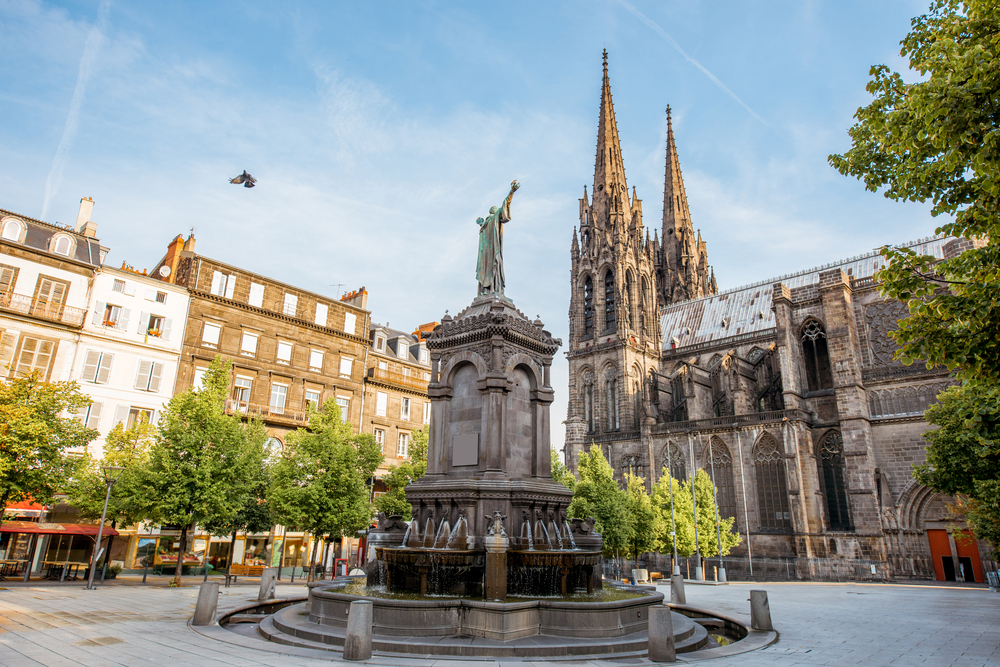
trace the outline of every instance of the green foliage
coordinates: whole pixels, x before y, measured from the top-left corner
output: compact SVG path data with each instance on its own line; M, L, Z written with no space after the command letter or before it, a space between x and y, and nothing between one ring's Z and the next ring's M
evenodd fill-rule
M285 448L272 470L272 484L266 495L276 520L292 529L307 531L315 537L328 536L332 538L351 536L368 526L373 516L367 484L383 459L380 449L371 434L353 434L351 426L341 420L340 409L332 399L325 402L321 409L311 412L309 429L300 429L288 435Z
M554 450L550 450L551 462L551 472L553 480L559 482L570 490L574 489L576 482L576 478L566 465L562 461L558 453Z
M148 465L144 468L142 482L147 492L147 516L155 522L181 525L180 554L186 553L187 530L193 523L216 524L228 521L245 505L254 488L258 473L265 458L265 442L268 436L263 424L256 420L244 422L239 415L226 415L223 405L228 392L230 364L217 357L206 372L203 387L173 396L160 418L158 435L150 449ZM179 558L174 580L179 582L183 558Z
M917 472L917 478L937 491L968 494L969 523L985 531L976 535L992 541L997 534L986 527L1000 524L995 491L1000 480L995 471L996 434L992 427L1000 376L1000 311L995 297L1000 291L1000 134L996 125L1000 114L1000 48L1000 5L991 0L935 0L927 13L912 20L912 30L903 40L901 53L921 79L909 84L885 66L873 66L867 88L875 100L854 115L858 122L849 130L853 145L846 154L830 156L830 161L841 173L862 179L869 190L879 191L892 200L933 202L932 214L955 217L936 231L978 244L943 262L906 248L884 248L887 267L877 273L884 295L906 302L910 313L893 336L900 347L897 356L905 365L921 359L928 367L944 366L955 372L966 388L949 396L938 409L928 412L928 421L942 428L940 435L929 435L928 465ZM976 483L956 484L954 480L973 470ZM971 424L976 435L963 434L956 424ZM973 422L969 416L973 410L982 410Z
M112 466L124 468L112 489L107 508L107 520L125 525L132 524L146 518L148 492L143 483L143 470L149 460L149 452L156 435L156 428L142 419L126 430L120 421L106 437L103 457L98 461L86 455L81 469L66 490L72 505L78 509L82 517L90 519L101 519L107 488L101 467Z
M683 483L671 477L668 469L665 465L657 482L654 486L651 499L653 507L659 511L659 530L655 536L654 547L657 552L673 555L674 539L671 535L671 486L673 497L673 512L678 556L687 557L695 554L695 542L692 499L689 488L687 490Z
M721 538L723 556L727 555L731 549L741 543L741 536L733 530L735 522L733 517L721 519L719 526L720 530L716 530L716 511L715 500L716 490L708 473L703 469L699 469L693 479L695 500L697 501L697 525L700 551L703 557L714 557L719 555L719 542ZM690 480L682 484L683 492L690 499L692 481Z
M383 512L388 516L401 515L406 522L412 519L412 513L411 506L406 497L406 488L411 482L421 478L426 473L429 430L425 428L412 434L409 450L409 459L397 465L390 466L383 480L389 490L383 495L375 499L376 510Z
M611 556L618 552L627 550L633 539L635 522L629 510L628 494L619 487L613 476L613 471L600 449L596 445L592 445L590 452L582 452L579 457L578 468L579 480L575 486L573 499L567 510L568 517L585 519L593 515L596 521L595 529L604 538L603 549L605 556Z
M63 491L84 460L68 455L68 450L84 447L99 434L66 413L77 413L91 403L90 399L79 392L76 382L41 382L35 372L26 377L0 381L0 508L12 503L30 500L42 504L49 502L56 493Z
M632 537L629 546L633 561L638 559L640 554L654 550L657 535L662 531L660 514L653 506L650 497L647 493L644 478L629 474L626 482L627 508L633 522Z

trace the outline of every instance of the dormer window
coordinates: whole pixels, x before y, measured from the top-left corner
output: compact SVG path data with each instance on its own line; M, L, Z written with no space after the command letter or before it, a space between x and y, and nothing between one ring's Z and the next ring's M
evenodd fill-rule
M17 219L13 218L9 218L3 222L2 231L2 238L6 240L17 242L21 242L25 229L24 223Z
M421 347L420 352L420 364L429 364L429 353L427 349Z
M385 351L386 338L382 336L375 336L375 347L376 351L383 352Z
M408 346L401 338L397 343L397 354L398 358L403 359L407 359L409 351Z
M73 240L68 235L60 234L54 238L51 246L52 252L65 256L69 256L73 253L74 245Z

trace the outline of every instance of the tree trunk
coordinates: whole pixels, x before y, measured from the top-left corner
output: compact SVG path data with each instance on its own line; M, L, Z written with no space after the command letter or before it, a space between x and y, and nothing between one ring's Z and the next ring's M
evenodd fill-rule
M228 587L231 574L231 565L232 567L235 551L235 544L237 537L237 529L233 528L231 537L229 553L227 561L226 580Z
M307 579L307 583L314 581L315 563L316 557L320 541L319 537L314 537L314 542L309 567L309 574Z
M175 586L181 586L181 581L184 557L187 546L187 535L188 525L183 525L181 528L180 543L178 558L173 581Z
M108 535L108 546L104 556L104 560L102 569L100 581L103 582L105 578L107 571L114 540L114 535ZM111 528L115 529L116 525L116 521L112 521Z

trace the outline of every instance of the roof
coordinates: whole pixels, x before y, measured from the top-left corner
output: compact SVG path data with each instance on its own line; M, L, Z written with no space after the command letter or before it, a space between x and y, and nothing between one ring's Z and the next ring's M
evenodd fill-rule
M677 339L676 348L708 344L737 336L748 336L765 333L776 326L774 314L771 309L774 284L780 283L792 289L819 283L819 273L840 267L854 279L871 277L885 263L877 249L869 253L795 273L788 274L704 297L669 305L660 310L663 349L671 349L673 339ZM939 235L900 245L939 258L943 258L943 247L952 238Z
M76 231L70 226L49 223L18 213L0 208L0 219L11 217L16 218L26 225L27 229L23 243L17 241L3 240L13 245L27 247L59 259L67 259L95 267L102 266L101 254L102 248L98 239L86 236ZM57 234L63 234L74 237L76 246L74 256L65 256L48 251L51 238Z
M95 524L56 523L21 521L4 521L0 528L0 532L9 533L32 534L84 535L97 536L99 526ZM102 531L104 536L115 536L119 535L118 531L106 525Z

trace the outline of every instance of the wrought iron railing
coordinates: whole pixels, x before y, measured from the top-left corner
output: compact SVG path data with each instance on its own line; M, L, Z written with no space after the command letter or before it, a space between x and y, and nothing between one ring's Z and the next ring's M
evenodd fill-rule
M0 293L0 309L74 326L82 326L86 313L84 309L46 302L23 295L11 293Z
M296 410L229 399L225 402L225 409L228 414L239 414L249 416L257 416L266 421L273 421L288 422L304 426L308 425L308 412Z
M374 380L377 380L395 385L413 389L422 392L426 392L428 387L428 381L418 376L413 375L409 376L399 373L376 367L368 368L368 377Z
M658 424L653 428L657 432L663 432L697 430L702 430L714 428L748 426L792 420L811 421L809 414L801 410L794 409L779 410L751 413L675 422L666 422Z

